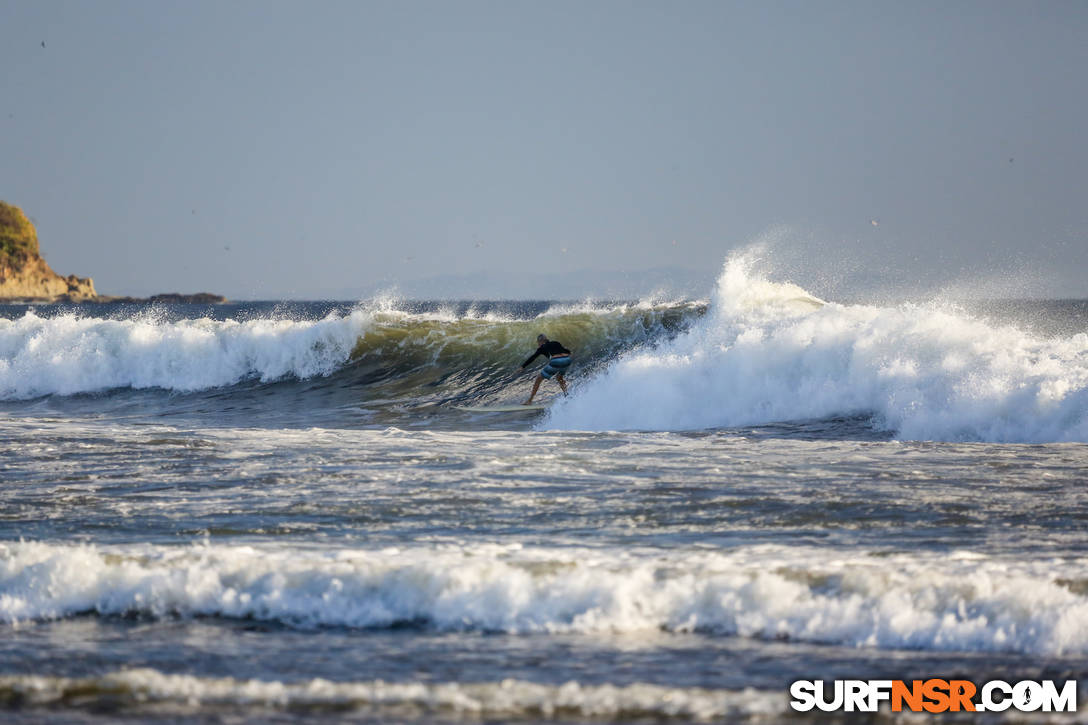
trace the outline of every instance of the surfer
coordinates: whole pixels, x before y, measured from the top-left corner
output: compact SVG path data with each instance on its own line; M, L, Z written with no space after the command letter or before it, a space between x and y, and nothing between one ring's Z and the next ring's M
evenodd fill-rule
M554 375L565 396L567 392L567 386L564 379L564 373L569 367L571 363L571 351L567 349L559 342L550 340L543 334L539 334L537 338L538 348L520 367L522 371L537 357L541 355L548 357L548 362L541 370L534 382L531 394L522 405L530 405L538 391L543 379L550 379Z

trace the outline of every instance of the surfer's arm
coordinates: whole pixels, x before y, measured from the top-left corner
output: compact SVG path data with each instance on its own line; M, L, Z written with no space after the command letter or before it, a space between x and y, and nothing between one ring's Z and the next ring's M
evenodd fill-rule
M540 346L521 366L520 365L521 369L525 369L535 358L543 354L545 354L543 350L544 346Z

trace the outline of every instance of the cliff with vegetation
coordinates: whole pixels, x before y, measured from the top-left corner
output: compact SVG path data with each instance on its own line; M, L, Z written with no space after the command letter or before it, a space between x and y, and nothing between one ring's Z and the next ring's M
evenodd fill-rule
M63 300L82 301L97 298L92 279L72 276L63 277L54 272L40 255L36 229L19 207L0 201L0 299L28 299L48 301Z
M39 245L35 227L19 207L0 201L0 301L65 302L171 303L214 304L227 302L225 297L208 293L200 293L191 295L174 293L158 295L148 298L101 296L96 293L92 279L73 276L63 277L55 273L40 255Z

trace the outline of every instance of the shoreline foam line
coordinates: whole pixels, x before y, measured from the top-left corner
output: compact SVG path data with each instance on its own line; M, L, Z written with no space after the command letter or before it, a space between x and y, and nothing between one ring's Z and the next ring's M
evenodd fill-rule
M322 679L286 682L170 674L147 668L116 671L99 677L65 678L29 675L0 676L0 699L19 698L23 708L77 705L82 711L98 700L115 707L152 708L156 705L185 705L191 707L232 707L304 710L308 708L390 708L494 717L546 717L576 716L598 719L645 717L708 721L728 716L736 717L784 714L788 708L785 692L667 687L643 683L625 685L566 683L558 686L513 679L474 683L388 682L382 681L338 682Z
M712 635L794 640L869 648L931 651L1004 652L1052 656L1088 654L1088 559L1069 559L1060 563L975 554L926 552L881 554L807 546L749 546L722 552L514 547L484 544L387 550L333 549L301 550L268 546L190 545L79 546L28 542L0 542L0 623L58 619L89 613L112 616L252 618L302 628L333 626L384 628L410 624L440 631L487 631L520 634L555 633L700 632Z

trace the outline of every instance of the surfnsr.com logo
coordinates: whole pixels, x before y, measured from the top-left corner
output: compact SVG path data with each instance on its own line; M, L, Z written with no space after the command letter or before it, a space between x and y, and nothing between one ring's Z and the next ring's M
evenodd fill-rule
M1021 681L1014 684L999 680L988 681L980 687L968 680L947 680L934 678L926 680L836 680L832 683L799 679L790 686L791 706L794 711L807 712L816 709L827 712L876 712L883 703L888 703L892 712L910 711L931 713L956 712L1000 712L1013 708L1021 712L1075 712L1077 708L1077 681L1064 681L1060 688L1054 681Z

